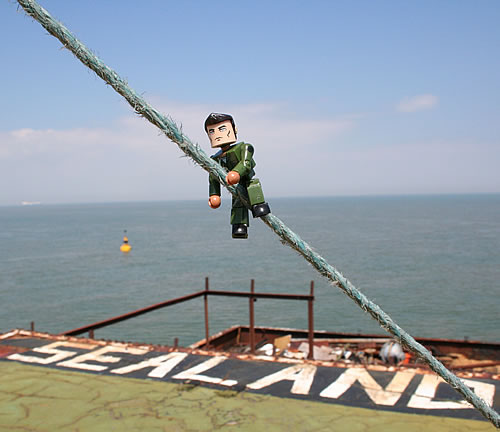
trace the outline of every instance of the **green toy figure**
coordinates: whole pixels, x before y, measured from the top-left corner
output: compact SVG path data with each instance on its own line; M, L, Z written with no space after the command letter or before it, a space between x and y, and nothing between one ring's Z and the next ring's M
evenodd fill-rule
M270 213L269 205L265 202L263 192L259 180L254 177L255 173L253 169L256 165L253 159L254 149L252 145L242 142L236 143L237 137L237 130L232 116L228 114L211 113L205 121L205 130L210 140L212 148L220 148L219 152L210 157L229 170L225 181L231 185L241 184L251 206L252 213L254 218L264 216ZM249 224L248 210L241 201L233 196L231 216L232 237L244 239L248 238L247 228ZM221 203L220 192L220 184L214 176L210 175L209 182L209 206L214 209L219 207Z

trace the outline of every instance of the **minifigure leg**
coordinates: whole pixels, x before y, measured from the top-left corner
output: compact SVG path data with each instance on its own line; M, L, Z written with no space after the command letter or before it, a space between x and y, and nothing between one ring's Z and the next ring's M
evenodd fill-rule
M265 202L264 196L260 182L258 178L254 178L249 181L247 188L250 204L252 206L259 204L261 204Z
M248 209L245 207L232 207L231 214L231 225L242 224L249 226L249 218Z
M230 221L231 225L240 224L244 224L249 227L249 219L248 210L239 199L233 196L232 202L231 219Z

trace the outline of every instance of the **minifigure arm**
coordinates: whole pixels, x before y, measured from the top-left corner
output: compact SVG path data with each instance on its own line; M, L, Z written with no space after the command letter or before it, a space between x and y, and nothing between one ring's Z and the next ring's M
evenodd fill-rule
M219 182L214 176L210 174L209 179L209 196L216 195L220 196L221 192L221 187Z
M240 162L231 170L238 173L242 177L246 177L250 174L253 169L255 165L253 158L254 150L253 146L249 144L243 143L241 147L239 157L240 155Z
M209 203L210 207L215 208L219 207L220 205L220 193L221 189L220 184L214 176L210 175L209 178Z

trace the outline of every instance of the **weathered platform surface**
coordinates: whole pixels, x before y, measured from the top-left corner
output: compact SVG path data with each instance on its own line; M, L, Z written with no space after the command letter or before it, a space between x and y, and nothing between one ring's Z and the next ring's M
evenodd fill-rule
M0 431L104 431L115 430L140 431L269 430L325 431L330 430L347 431L413 431L428 430L451 431L483 431L496 430L491 424L478 418L472 419L463 418L464 413L475 413L472 409L455 409L436 417L435 410L425 410L418 414L398 409L398 402L405 398L403 409L414 395L421 403L425 395L419 395L418 390L424 380L422 376L412 376L409 387L413 395L397 394L389 388L394 379L376 371L370 372L375 388L371 388L369 375L351 376L344 374L349 369L325 368L319 365L304 365L223 357L220 353L184 351L165 347L142 346L72 338L64 338L25 332L0 339ZM445 402L454 406L461 402L454 400ZM342 384L345 392L336 396ZM346 385L345 377L350 377L351 385ZM437 399L429 403L444 403Z
M275 397L244 392L222 391L186 384L176 384L60 370L11 362L0 362L0 431L33 431L40 432L79 431L106 432L114 430L139 431L210 431L214 430L271 431L409 431L492 431L496 429L490 424L480 421L397 413Z

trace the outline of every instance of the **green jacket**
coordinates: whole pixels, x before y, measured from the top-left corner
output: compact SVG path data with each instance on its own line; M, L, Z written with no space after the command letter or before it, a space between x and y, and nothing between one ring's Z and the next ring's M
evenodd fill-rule
M231 146L226 152L221 151L210 157L213 159L229 171L237 171L241 178L240 184L245 185L255 174L253 169L256 164L253 158L254 149L252 145L242 142L240 142ZM214 176L210 175L209 180L209 196L214 195L220 195L220 184Z

